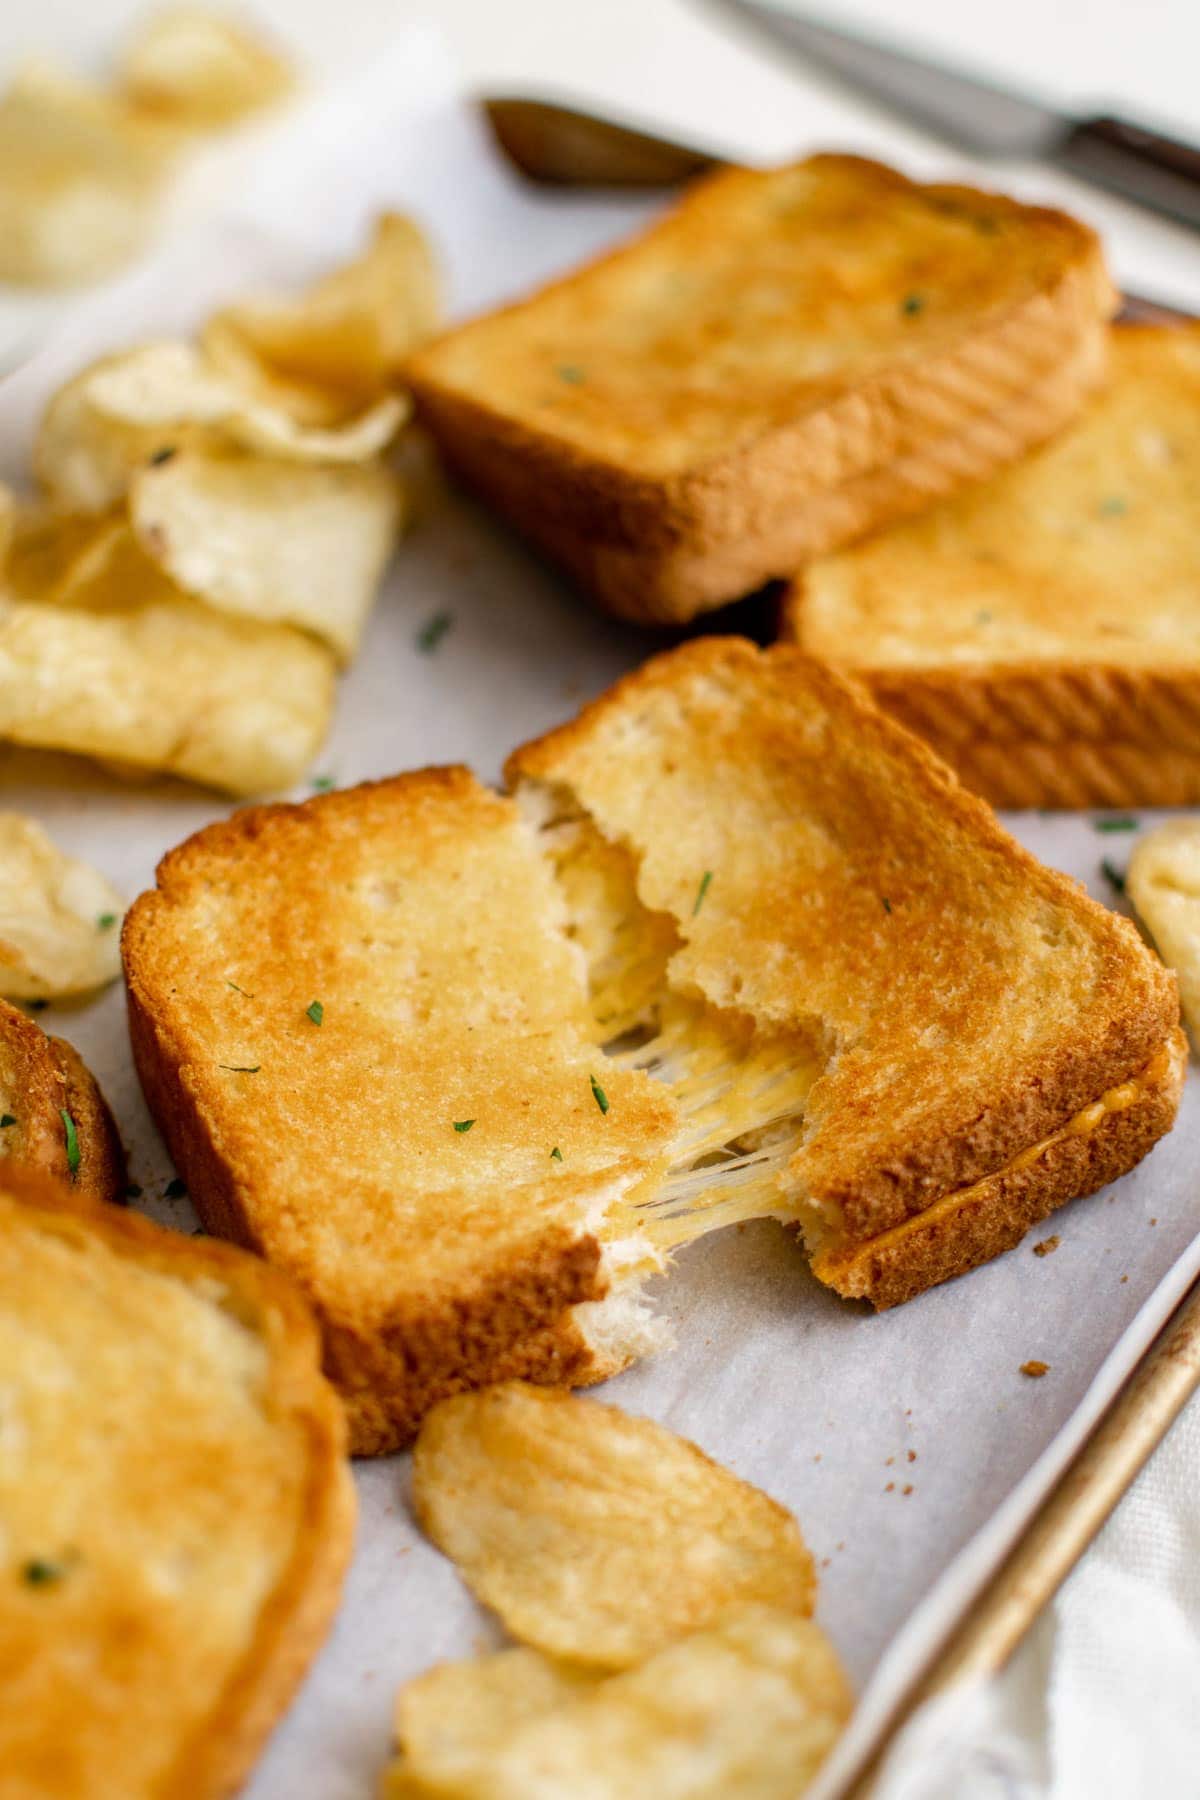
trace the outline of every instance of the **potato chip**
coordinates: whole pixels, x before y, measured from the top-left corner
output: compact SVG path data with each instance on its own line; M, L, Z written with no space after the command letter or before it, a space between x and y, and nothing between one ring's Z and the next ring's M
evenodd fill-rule
M310 422L319 422L331 396L340 396L340 406L364 406L398 382L406 355L435 329L438 311L436 276L428 244L418 227L405 216L388 212L377 221L372 242L362 257L329 273L298 298L249 301L227 308L208 323L201 341L216 363L241 381L252 382L260 395Z
M22 69L0 100L0 280L33 284L66 284L92 279L113 269L140 249L154 220L159 187L174 147L171 135L149 126L121 101L45 64Z
M851 1711L852 1697L834 1650L815 1623L788 1612L754 1605L662 1649L640 1666L564 1690L559 1665L516 1663L513 1651L430 1672L401 1693L397 1711L398 1759L383 1789L388 1800L431 1794L461 1800L661 1800L796 1800L829 1753Z
M481 1766L516 1725L546 1713L595 1686L602 1675L519 1646L473 1660L440 1664L402 1689L396 1704L396 1735L408 1762L426 1778L444 1781Z
M134 471L186 447L232 445L303 463L363 463L385 448L408 417L408 401L399 395L384 396L361 413L329 428L305 428L280 409L249 397L210 365L193 346L180 342L158 342L105 357L79 373L51 398L40 423L33 454L34 471L45 493L62 508L75 511L105 511L123 498Z
M401 512L396 478L380 467L321 467L187 449L165 462L143 468L134 479L129 494L130 521L145 552L181 589L224 611L299 626L326 640L344 661L353 656L395 538Z
M1129 861L1126 890L1164 962L1178 975L1182 1009L1195 1047L1200 1051L1200 817L1173 818L1140 836Z
M143 553L127 526L99 520L91 543L78 542L69 605L0 595L0 738L181 775L238 794L254 794L292 784L307 767L326 734L332 705L334 662L327 649L290 627L228 617L184 596Z
M127 96L153 113L197 128L225 125L286 96L295 85L292 70L283 56L231 19L201 7L182 5L163 9L146 18L127 45L118 70Z
M84 863L62 853L37 823L14 812L0 812L0 996L13 1000L52 998L89 992L116 979L120 972L119 928L125 905L107 879Z
M468 1584L518 1639L543 1651L590 1664L618 1667L637 1662L674 1638L702 1627L735 1607L758 1601L809 1614L814 1600L814 1568L795 1521L785 1509L705 1456L697 1447L654 1422L563 1393L515 1382L448 1399L428 1414L415 1449L414 1499L422 1524L438 1546L455 1561Z

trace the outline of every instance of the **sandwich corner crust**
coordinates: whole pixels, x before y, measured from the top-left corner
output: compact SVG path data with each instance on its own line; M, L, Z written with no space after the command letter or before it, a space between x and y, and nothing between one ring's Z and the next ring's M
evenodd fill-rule
M84 1198L118 1203L123 1198L126 1174L124 1153L115 1123L96 1082L75 1049L64 1040L49 1036L18 1007L0 1000L0 1113L12 1115L16 1122L5 1131L0 1162L0 1180L11 1166L29 1169L61 1181ZM70 1170L64 1111L74 1123L79 1160L75 1173Z

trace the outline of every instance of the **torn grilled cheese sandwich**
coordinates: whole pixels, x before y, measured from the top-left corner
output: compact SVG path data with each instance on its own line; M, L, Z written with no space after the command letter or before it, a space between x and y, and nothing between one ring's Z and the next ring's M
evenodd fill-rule
M512 796L489 794L464 770L428 771L306 802L240 814L173 851L128 919L124 941L135 1055L148 1098L207 1224L280 1260L310 1293L325 1323L327 1365L348 1400L357 1449L392 1448L443 1394L515 1374L558 1383L600 1379L662 1339L640 1289L691 1238L746 1217L773 1216L800 1231L819 1278L886 1307L1011 1246L1038 1217L1128 1168L1172 1122L1181 1079L1176 984L1131 928L1029 857L930 754L850 687L794 650L711 639L655 659L558 731L516 752L507 769Z

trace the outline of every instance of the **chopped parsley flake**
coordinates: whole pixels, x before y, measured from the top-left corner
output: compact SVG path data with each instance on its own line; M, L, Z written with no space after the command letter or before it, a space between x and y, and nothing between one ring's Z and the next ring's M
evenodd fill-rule
M171 460L177 453L175 446L165 446L153 452L149 458L150 466L160 466Z
M550 1157L552 1160L563 1161L562 1153L559 1147L555 1146L550 1153Z
M425 623L417 634L416 641L417 648L423 653L429 654L435 651L442 640L453 626L453 616L448 612L442 611L435 614Z
M598 1107L602 1114L608 1114L610 1104L605 1092L593 1074L590 1079L592 1093Z
M916 293L911 293L905 296L901 304L901 311L906 316L916 316L924 309L925 303L924 297Z
M1128 502L1120 496L1108 496L1100 503L1099 512L1101 517L1117 517L1126 513L1128 509Z
M890 899L887 897L882 897L882 905L885 912L889 915L892 913L892 905Z
M985 609L980 609L975 616L975 624L982 625L992 622L993 616L992 611Z
M560 380L571 385L579 385L584 383L586 379L585 371L577 365L566 364L558 367L557 374Z
M1104 858L1101 863L1102 872L1116 892L1124 894L1126 883L1126 875L1108 859Z
M223 1070L227 1072L247 1073L250 1074L260 1072L261 1065L217 1065Z
M185 1182L180 1177L174 1177L169 1181L164 1190L164 1198L168 1200L178 1200L187 1196L187 1188Z
M117 922L117 916L115 913L108 912L98 915L96 922L97 928L102 931L110 930Z
M28 1586L49 1586L61 1580L66 1572L64 1563L42 1558L34 1558L25 1563L21 1571L21 1578Z
M692 911L693 918L697 915L704 901L713 877L713 871L706 869L701 878Z
M17 1124L17 1120L15 1116L10 1113L4 1113L0 1118L0 1129L5 1129Z
M253 998L247 991L243 989L236 983L228 979L226 985L233 990L244 997Z
M324 1014L322 1001L314 1000L306 1009L306 1015L315 1026L322 1026Z
M331 791L335 785L335 777L330 774L318 774L311 779L311 786L315 792L322 793Z
M1093 820L1094 828L1100 833L1115 833L1138 830L1139 826L1139 820L1132 816L1123 815Z
M474 1118L466 1120L453 1122L453 1128L456 1133L464 1133L469 1131L476 1122Z
M72 1177L76 1175L80 1166L81 1154L76 1125L71 1114L65 1109L59 1109L65 1132L68 1170Z

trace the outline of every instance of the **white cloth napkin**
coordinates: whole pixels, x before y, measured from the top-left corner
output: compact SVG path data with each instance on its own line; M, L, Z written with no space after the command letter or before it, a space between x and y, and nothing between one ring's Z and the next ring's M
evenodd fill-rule
M910 1723L887 1759L875 1800L1131 1800L1200 1795L1200 1402L1199 1397L1186 1409L1083 1560L998 1680L932 1701Z

